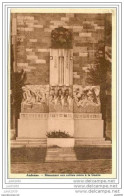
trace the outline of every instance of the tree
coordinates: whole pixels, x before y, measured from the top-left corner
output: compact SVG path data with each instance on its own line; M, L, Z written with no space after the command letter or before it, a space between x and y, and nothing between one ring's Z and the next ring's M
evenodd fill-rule
M105 46L103 42L101 42L103 41L99 42L98 49L95 54L96 58L94 65L91 69L90 67L89 70L87 80L88 83L94 85L99 85L100 87L100 93L101 109L102 115L104 122L104 136L105 136L106 118L106 109L107 97L106 93L109 88L110 91L111 85L111 80L108 79L108 71L110 74L111 70L111 63L107 60L105 58Z
M23 69L19 72L15 72L13 73L12 71L11 83L12 95L12 99L14 104L15 112L15 127L17 131L17 123L18 125L17 120L19 119L19 115L21 111L21 104L23 96L22 86L24 86L27 78L26 72Z

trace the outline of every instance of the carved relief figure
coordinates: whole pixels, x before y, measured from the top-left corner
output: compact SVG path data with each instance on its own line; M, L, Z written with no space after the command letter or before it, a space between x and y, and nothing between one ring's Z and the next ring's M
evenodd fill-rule
M35 112L36 109L37 107L37 111L36 112L41 112L45 112L46 108L48 108L49 91L49 86L47 85L27 85L22 87L23 93L22 108L22 112L24 111L31 112Z
M78 85L74 85L73 88L74 105L74 112L100 112L100 100L99 96L100 88L99 86L88 86L84 88L82 86Z
M72 112L73 108L73 105L72 92L71 88L67 87L51 87L50 92L49 103L50 111L53 112Z

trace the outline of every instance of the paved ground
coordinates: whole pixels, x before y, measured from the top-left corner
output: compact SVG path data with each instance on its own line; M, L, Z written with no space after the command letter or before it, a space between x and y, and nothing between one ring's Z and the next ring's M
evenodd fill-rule
M111 148L101 148L86 147L82 148L76 148L74 149L76 154L77 160L78 161L71 161L65 162L67 161L58 162L50 163L52 162L47 163L45 162L46 152L46 148L15 148L11 149L11 172L14 173L69 173L67 174L76 173L83 173L83 174L87 173L94 174L92 173L99 174L110 174L112 171L111 150Z

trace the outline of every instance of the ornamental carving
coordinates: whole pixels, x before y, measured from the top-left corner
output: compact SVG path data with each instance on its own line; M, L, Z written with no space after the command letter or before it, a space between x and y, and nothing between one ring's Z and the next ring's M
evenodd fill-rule
M21 112L48 112L48 107L49 91L49 85L27 85L22 87L23 93L23 97L21 107Z
M73 113L71 112L78 113L99 113L101 112L100 95L99 97L100 91L100 87L98 86L89 86L83 87L80 85L74 85L69 87L65 86L57 86L41 85L27 85L22 87L23 93L23 97L21 105L21 112L24 113L43 113L54 112L58 112Z
M52 31L51 36L51 47L54 48L63 48L67 49L65 48L71 49L72 47L72 35L71 31L65 28L61 27L57 28L56 28Z
M77 112L88 113L88 112L95 113L100 112L100 105L101 107L100 100L100 96L99 98L100 91L100 87L98 86L87 86L84 88L80 85L74 85L73 88L74 107L74 112L75 112L79 113Z
M68 87L52 87L50 88L49 103L49 108L50 112L73 112L73 103L72 92L72 88Z

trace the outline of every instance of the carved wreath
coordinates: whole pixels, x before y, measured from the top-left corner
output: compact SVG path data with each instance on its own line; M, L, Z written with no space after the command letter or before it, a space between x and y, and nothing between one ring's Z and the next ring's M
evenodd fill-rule
M52 48L72 48L72 35L71 31L65 28L61 27L54 29L51 34L51 40Z

